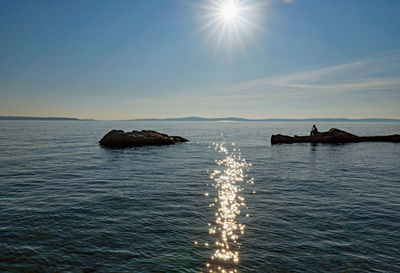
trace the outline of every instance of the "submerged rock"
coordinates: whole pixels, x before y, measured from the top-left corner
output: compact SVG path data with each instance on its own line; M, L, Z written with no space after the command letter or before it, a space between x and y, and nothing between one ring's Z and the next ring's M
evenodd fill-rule
M188 140L182 137L178 136L170 136L155 131L149 130L136 131L134 130L131 132L125 132L121 130L112 130L105 135L99 142L100 145L104 147L117 147L121 148L128 147L137 147L151 145L170 145L178 143L189 142Z
M279 134L271 136L271 144L292 143L340 143L363 142L400 142L400 135L396 134L395 135L379 136L357 136L348 132L334 128L333 128L326 132L318 133L318 135L312 136L295 136L293 137Z

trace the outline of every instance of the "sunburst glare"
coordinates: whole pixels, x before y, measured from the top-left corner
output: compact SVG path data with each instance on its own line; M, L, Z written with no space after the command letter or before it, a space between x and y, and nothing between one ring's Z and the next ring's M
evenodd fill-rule
M199 18L201 22L201 25L197 32L205 33L206 36L204 44L211 42L215 43L215 49L231 49L239 46L243 51L245 48L245 44L249 41L256 43L256 33L265 32L264 28L260 25L261 21L265 14L266 1L234 0L209 0L207 4L197 6L200 13Z
M234 1L233 0L229 0L231 1L228 1L221 6L221 10L220 11L221 15L225 21L230 22L236 19L237 19L238 15L239 12L238 7Z

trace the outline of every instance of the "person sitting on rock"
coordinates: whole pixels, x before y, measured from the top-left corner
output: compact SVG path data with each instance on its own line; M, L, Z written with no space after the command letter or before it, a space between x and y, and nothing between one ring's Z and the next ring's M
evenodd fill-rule
M319 133L317 128L316 125L313 125L310 133L310 136L317 136Z

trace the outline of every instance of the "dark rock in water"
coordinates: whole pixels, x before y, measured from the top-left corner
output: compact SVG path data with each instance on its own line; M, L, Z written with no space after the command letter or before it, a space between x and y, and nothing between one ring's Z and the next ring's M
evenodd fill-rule
M395 135L379 136L357 136L342 130L333 128L326 132L318 133L318 135L312 136L295 136L293 137L279 134L271 136L271 144L292 143L340 143L363 142L400 142L400 135L396 134Z
M188 140L182 137L178 136L170 136L155 131L149 130L136 131L134 130L131 132L125 132L121 130L112 130L105 135L99 142L100 145L106 147L117 147L121 148L126 147L137 147L151 145L168 145L185 142L189 142Z

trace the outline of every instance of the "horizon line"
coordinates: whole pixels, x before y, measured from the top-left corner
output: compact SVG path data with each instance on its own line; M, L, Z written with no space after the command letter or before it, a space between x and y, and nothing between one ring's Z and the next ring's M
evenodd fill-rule
M176 117L154 118L144 118L122 119L114 119L110 120L89 118L63 117L41 116L0 116L0 120L52 120L63 121L61 120L70 121L136 121L280 121L287 122L294 121L292 122L309 121L321 121L319 122L328 121L375 121L380 122L387 121L400 122L400 118L391 118L375 117L357 118L335 117L326 117L294 118L254 118L232 117L200 117L196 116Z

